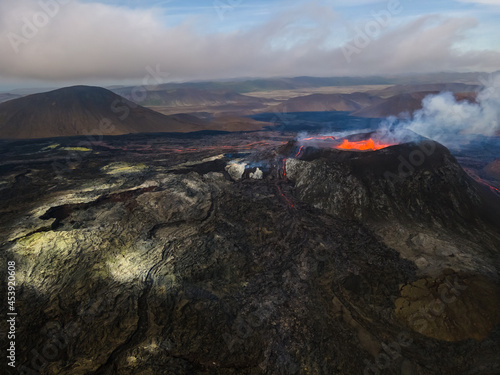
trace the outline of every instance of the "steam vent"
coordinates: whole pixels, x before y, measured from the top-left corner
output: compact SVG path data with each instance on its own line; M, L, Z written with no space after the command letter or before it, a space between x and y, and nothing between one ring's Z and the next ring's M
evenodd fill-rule
M16 143L4 149L1 230L3 260L16 260L18 326L16 331L18 370L24 374L405 374L498 374L500 370L500 293L498 271L500 240L500 196L491 188L469 177L445 146L421 137L385 138L376 133L334 136L287 137L273 132L263 141L247 140L241 135L138 136L104 137L86 150L69 140ZM68 164L64 158L69 149L81 156ZM25 167L30 159L34 167Z

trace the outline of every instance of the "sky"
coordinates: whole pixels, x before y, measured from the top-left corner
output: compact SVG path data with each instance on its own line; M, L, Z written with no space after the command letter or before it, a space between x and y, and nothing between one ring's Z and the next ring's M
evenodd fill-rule
M312 1L274 0L95 0L0 0L0 89L28 87L58 87L76 84L112 85L241 78L248 77L311 76L366 76L451 71L464 72L475 71L492 72L500 69L500 30L497 25L500 14L500 0L316 0Z

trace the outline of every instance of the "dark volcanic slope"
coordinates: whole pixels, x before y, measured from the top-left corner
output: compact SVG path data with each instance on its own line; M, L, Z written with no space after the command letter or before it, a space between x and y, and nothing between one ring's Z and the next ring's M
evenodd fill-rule
M44 93L31 95L0 104L0 138L41 138L92 134L97 135L114 135L145 132L182 132L203 130L204 122L192 116L174 117L166 116L131 102L103 88L86 86L75 86Z
M15 99L21 97L18 95L7 93L3 93L1 94L0 95L0 103Z
M397 145L374 152L347 152L335 150L316 151L308 147L301 149L300 160L290 158L286 160L287 177L295 183L297 196L302 200L322 209L335 216L360 220L377 232L390 246L418 264L422 252L426 254L425 272L431 274L436 272L436 265L443 264L449 267L462 262L463 271L471 268L464 259L468 257L478 262L487 252L492 259L481 266L485 270L498 263L500 204L499 196L491 189L476 182L464 171L445 147L430 141L423 141L417 144L411 143ZM298 150L296 146L286 153L294 156ZM491 269L485 273L496 275L497 271ZM441 252L447 253L443 258ZM474 256L470 254L484 254Z

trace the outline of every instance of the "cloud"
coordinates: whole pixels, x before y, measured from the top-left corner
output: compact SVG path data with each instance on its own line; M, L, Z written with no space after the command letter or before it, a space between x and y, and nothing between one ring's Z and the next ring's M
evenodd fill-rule
M338 0L335 2L335 6L340 7L353 7L361 5L373 4L380 3L387 3L387 0Z
M210 79L242 76L349 75L391 74L443 70L495 70L500 64L500 52L490 50L459 52L453 45L463 39L466 32L477 25L477 20L469 18L446 18L434 16L424 16L405 24L382 27L379 34L369 38L368 43L346 59L345 48L354 40L332 41L336 35L346 35L345 19L320 2L309 2L278 13L270 20L246 29L227 31L203 31L205 26L214 22L216 14L209 20L199 17L189 19L179 25L168 27L163 14L157 9L132 9L96 3L81 3L74 1L64 5L62 0L41 0L59 7L44 25L43 10L38 1L28 0L0 3L0 77L8 79L35 79L49 81L67 81L139 79L145 76L147 67L159 67L173 79ZM30 29L29 22L37 29L28 37L22 32Z
M500 0L457 0L464 3L473 3L487 5L491 5L500 6Z
M404 126L419 134L428 137L446 144L449 139L454 138L459 134L472 134L489 136L496 135L500 132L500 75L496 77L492 77L491 81L478 95L475 103L464 101L457 102L452 93L446 92L435 95L429 95L422 102L423 108L415 112L411 121Z

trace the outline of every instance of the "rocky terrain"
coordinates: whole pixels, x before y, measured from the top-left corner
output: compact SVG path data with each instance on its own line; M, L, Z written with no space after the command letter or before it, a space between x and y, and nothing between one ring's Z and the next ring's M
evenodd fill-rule
M500 196L468 176L445 147L430 141L407 143L372 152L342 151L330 148L303 147L287 134L269 133L262 134L169 136L104 137L83 147L80 139L65 139L2 143L0 168L2 200L0 223L2 278L7 261L15 260L17 269L18 349L19 372L29 374L495 374L500 371L499 256L500 243L499 220Z
M334 215L359 220L373 230L404 257L413 261L419 268L422 274L436 276L447 267L470 273L478 272L496 279L500 259L498 237L500 204L498 190L479 184L464 172L447 149L437 143L425 140L416 144L410 143L393 146L370 153L329 151L303 148L299 158L286 159L287 177L295 183L295 190L299 198ZM328 173L317 173L327 169Z

